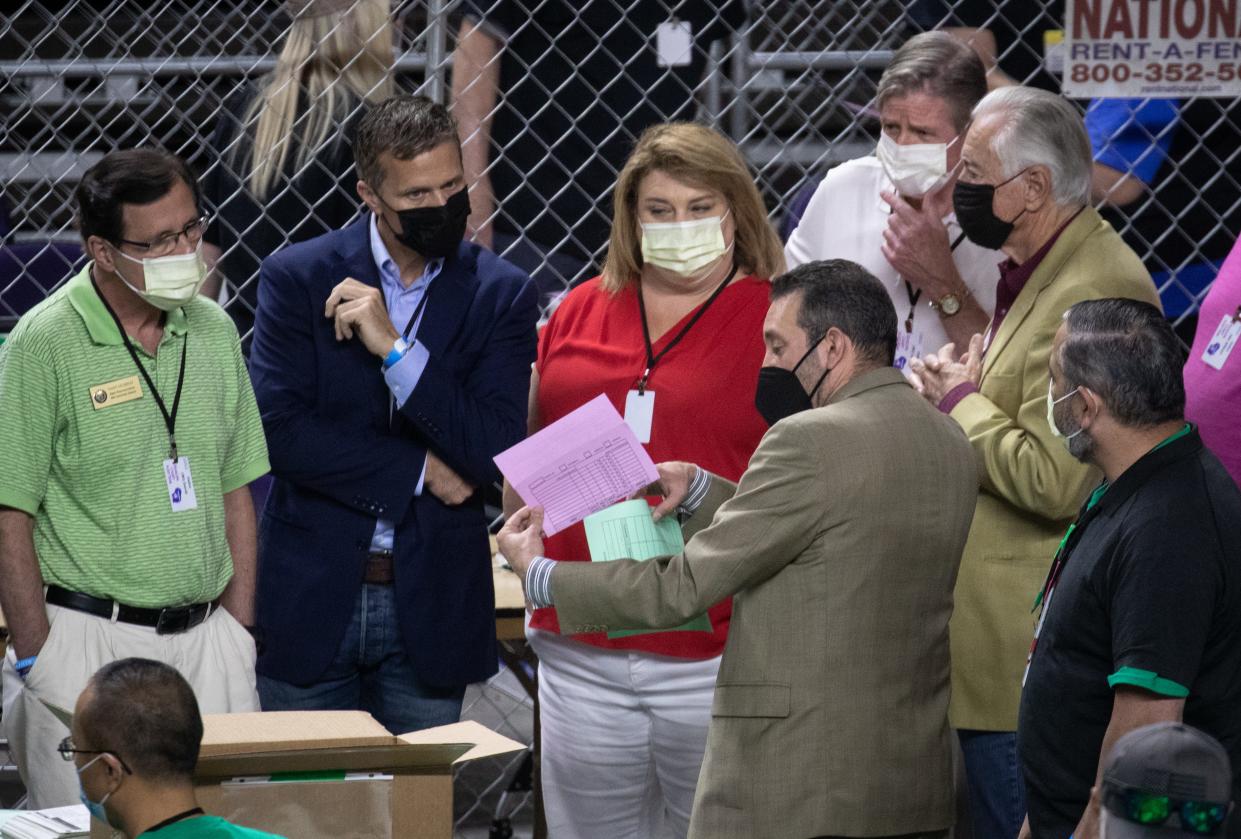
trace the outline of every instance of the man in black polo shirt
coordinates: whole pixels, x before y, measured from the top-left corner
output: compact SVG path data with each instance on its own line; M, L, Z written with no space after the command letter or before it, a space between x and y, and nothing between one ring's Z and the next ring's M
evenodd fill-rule
M1018 744L1028 795L1027 836L1090 839L1097 835L1094 811L1086 811L1092 787L1099 783L1100 757L1127 731L1161 720L1182 720L1215 736L1241 767L1241 492L1183 417L1182 352L1172 329L1156 308L1133 300L1109 299L1082 302L1070 308L1054 340L1050 361L1049 420L1077 459L1097 465L1106 476L1065 536L1035 606L1040 611L1020 708ZM1241 836L1240 820L1230 826L1227 836Z

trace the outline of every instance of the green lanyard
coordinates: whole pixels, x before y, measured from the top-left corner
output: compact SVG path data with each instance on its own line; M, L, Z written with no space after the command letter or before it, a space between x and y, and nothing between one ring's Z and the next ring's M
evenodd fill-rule
M1062 538L1054 555L1056 561L1045 585L1040 591L1030 611L1036 610L1042 602L1049 589L1054 586L1063 563L1062 555L1072 535L1077 528L1082 516L1071 524ZM1194 426L1187 421L1182 428L1155 446L1151 451L1156 451L1187 435L1193 431ZM1087 503L1085 512L1088 512L1095 507L1106 493L1110 485L1105 479L1093 492Z

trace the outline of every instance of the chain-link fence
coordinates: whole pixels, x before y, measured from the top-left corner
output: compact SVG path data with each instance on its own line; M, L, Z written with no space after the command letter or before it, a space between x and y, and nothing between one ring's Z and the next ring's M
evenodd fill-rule
M201 176L213 224L206 238L219 298L245 333L253 323L259 262L275 249L347 223L359 210L348 140L365 103L391 91L420 91L453 105L464 135L475 235L535 276L548 309L567 287L597 272L610 226L610 187L641 129L672 118L710 122L735 140L753 165L775 224L787 234L817 181L836 163L870 153L878 134L875 85L893 50L917 30L951 27L994 60L994 76L1058 89L1056 35L1063 17L1063 0L875 0L719 0L707 3L672 0L318 0L294 18L285 4L221 0L27 2L0 17L0 96L4 109L0 158L0 332L67 278L84 260L72 223L72 192L81 174L108 150L156 143L183 155ZM1095 186L1106 211L1155 276L1171 318L1191 325L1198 303L1241 227L1241 136L1235 100L1083 102L1100 163ZM485 780L469 793L476 798L494 783Z

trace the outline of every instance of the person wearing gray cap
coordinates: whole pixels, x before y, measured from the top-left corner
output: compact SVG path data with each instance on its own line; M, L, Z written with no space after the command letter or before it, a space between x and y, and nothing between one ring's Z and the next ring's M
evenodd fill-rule
M1162 722L1135 729L1118 740L1104 770L1102 788L1098 793L1101 800L1100 839L1141 839L1153 836L1235 836L1241 833L1241 821L1227 822L1232 808L1232 774L1228 754L1216 739L1197 729L1178 722Z

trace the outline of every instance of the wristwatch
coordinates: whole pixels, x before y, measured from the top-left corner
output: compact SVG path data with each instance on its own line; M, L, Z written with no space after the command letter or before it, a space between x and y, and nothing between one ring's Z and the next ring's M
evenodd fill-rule
M937 301L931 301L930 306L945 317L950 317L957 314L961 309L961 300L959 296L953 293L948 293L939 298Z

